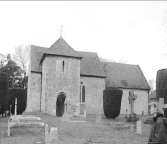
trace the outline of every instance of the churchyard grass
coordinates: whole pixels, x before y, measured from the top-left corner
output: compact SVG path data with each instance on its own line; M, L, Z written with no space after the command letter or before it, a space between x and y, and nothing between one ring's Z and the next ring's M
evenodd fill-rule
M127 123L120 122L112 120L102 119L101 122L95 123L97 122L92 119L91 119L86 122L70 122L62 121L61 118L57 118L46 114L39 113L36 115L41 117L43 121L49 125L49 127L57 127L58 129L58 144L146 144L148 139L150 129L150 125L147 124L143 126L141 135L135 133L130 127L131 124ZM0 118L0 144L44 144L44 132L42 128L35 128L37 127L31 128L27 127L15 128L12 129L12 133L10 137L7 136L7 118ZM37 114L32 113L35 115Z

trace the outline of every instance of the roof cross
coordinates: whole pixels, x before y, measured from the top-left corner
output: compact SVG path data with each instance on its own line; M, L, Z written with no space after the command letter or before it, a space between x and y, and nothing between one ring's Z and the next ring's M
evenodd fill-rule
M60 28L60 37L62 38L63 29L63 25L61 25Z

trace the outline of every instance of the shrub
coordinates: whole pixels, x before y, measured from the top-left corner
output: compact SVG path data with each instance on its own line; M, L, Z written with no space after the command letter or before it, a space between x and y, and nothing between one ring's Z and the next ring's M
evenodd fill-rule
M8 77L6 73L4 73L0 72L0 113L4 113L5 110L7 110L8 99L7 95L8 97Z
M103 103L104 113L107 118L116 118L120 113L121 106L122 94L123 93L122 90L114 88L108 88L104 90L103 95Z
M27 99L27 89L16 88L14 89L9 89L9 101L8 106L12 105L11 106L11 110L12 114L14 114L15 104L15 98L17 98L17 114L21 114L25 111L26 107Z

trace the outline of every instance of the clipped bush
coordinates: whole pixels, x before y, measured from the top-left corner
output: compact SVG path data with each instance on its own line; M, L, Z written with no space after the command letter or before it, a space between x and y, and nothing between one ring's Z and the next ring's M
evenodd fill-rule
M15 98L17 98L17 114L21 114L25 111L26 107L27 99L27 89L16 88L14 89L9 89L9 102L8 106L11 106L11 113L14 114L15 104Z
M164 98L164 104L167 104L167 69L161 69L163 70L159 70L157 73L156 80L156 96L159 100L159 98ZM167 108L165 108L164 111L164 116L167 117Z
M167 69L161 69L163 70L159 70L157 73L156 80L156 94L157 98L166 98L164 100L166 104L167 102L167 95L166 97L167 93Z
M121 106L122 94L123 94L122 90L114 88L108 88L104 90L103 95L103 105L104 113L107 118L113 118L113 119L117 117L118 115L119 117Z
M6 73L0 72L0 114L4 113L5 111L6 109L7 111L8 106L7 108L8 100L8 77Z

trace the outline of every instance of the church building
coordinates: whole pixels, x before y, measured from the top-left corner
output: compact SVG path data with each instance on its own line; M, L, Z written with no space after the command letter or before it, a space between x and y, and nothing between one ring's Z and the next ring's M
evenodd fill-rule
M97 54L93 52L87 52L77 51L72 48L61 36L55 43L48 48L31 45L30 55L30 59L28 77L27 109L25 110L28 112L42 112L57 116L62 116L65 112L74 110L75 111L79 111L79 113L86 112L86 114L104 114L103 109L103 92L106 87L114 87L112 86L120 88L125 90L125 95L129 89L139 92L138 98L140 102L137 106L139 110L135 109L137 113L141 113L143 110L146 114L148 110L148 95L149 87L147 82L139 67L126 65L126 64L117 66L118 64L111 66L109 63L101 62ZM121 109L121 113L124 114L129 110L128 97L123 95L122 97ZM118 67L122 67L121 72L117 73L114 69ZM118 83L113 82L120 80L122 85L117 85ZM131 79L131 72L136 75ZM60 101L64 103L64 106L60 105ZM126 66L126 71L123 70ZM121 74L119 77L119 73Z

